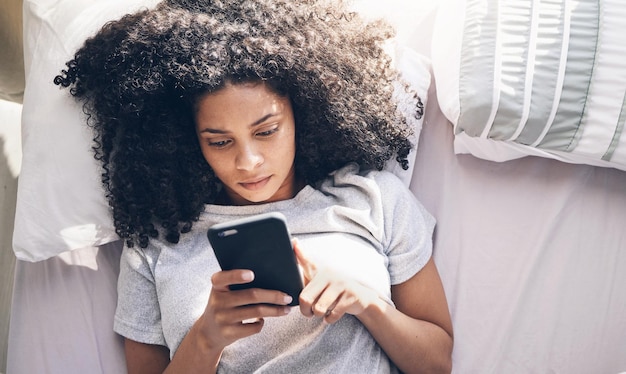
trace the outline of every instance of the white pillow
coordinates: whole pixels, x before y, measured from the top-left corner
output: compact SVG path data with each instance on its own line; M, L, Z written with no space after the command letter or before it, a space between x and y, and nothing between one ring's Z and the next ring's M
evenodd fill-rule
M23 160L19 182L13 245L17 258L28 261L39 261L69 250L101 245L118 239L99 177L100 166L91 151L92 137L90 129L85 126L85 119L79 104L64 90L54 85L53 80L88 36L96 33L103 24L142 7L153 7L159 0L68 0L60 2L56 0L24 0L24 11L26 86L24 97L22 124ZM428 62L410 50L398 47L395 58L399 67L408 71L404 74L425 101L430 81ZM411 176L410 171L402 171L394 162L389 167L408 184ZM421 128L421 120L414 124L418 135Z
M3 0L0 4L0 44L3 48L0 48L0 99L21 103L24 89L24 82L22 40L22 2L19 0Z
M374 19L383 18L393 26L397 33L393 42L389 43L387 51L392 57L396 68L402 73L403 77L419 95L425 108L428 100L428 93L431 82L431 63L427 55L430 53L430 36L432 28L431 19L436 10L437 5L436 1L428 0L389 0L382 2L375 0L357 0L350 3L354 9L367 19ZM386 169L397 175L408 187L413 174L416 152L412 152L408 157L409 169L403 170L394 158L387 163ZM415 131L415 143L417 147L423 123L423 118L411 123Z
M426 107L428 96L428 91L431 83L430 62L426 57L418 53L414 49L401 45L396 45L389 52L393 57L393 62L396 69L401 72L403 78L419 96L424 108ZM408 187L412 178L415 163L416 151L414 150L408 155L409 167L407 170L403 170L399 163L393 158L387 162L386 169L387 170L397 175L404 183ZM414 105L412 97L407 101L403 99L403 90L398 86L396 92L396 97L399 103L399 110L411 112L415 108L409 107ZM416 149L418 144L423 122L424 115L419 119L409 119L409 123L412 127L414 131L414 137L413 141Z
M22 138L23 156L21 174L19 178L13 246L17 258L29 261L42 260L68 250L103 244L117 239L99 176L100 167L94 159L91 149L92 134L85 124L85 120L80 107L72 98L67 90L62 90L53 84L53 80L87 37L93 35L105 23L141 7L155 5L157 0L109 0L105 1L67 0L24 0L24 47L26 79L22 116Z
M444 114L455 126L455 152L472 154L489 160L500 161L531 155L553 158L568 162L610 167L626 170L626 136L623 131L626 117L626 50L624 39L626 32L626 3L619 0L578 1L570 0L554 1L528 0L444 0L440 6L435 24L432 46L432 62L439 103Z

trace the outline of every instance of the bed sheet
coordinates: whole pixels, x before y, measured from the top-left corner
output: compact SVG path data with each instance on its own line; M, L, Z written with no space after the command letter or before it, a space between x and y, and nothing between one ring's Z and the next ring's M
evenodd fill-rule
M119 260L121 252L121 242L117 241L98 247L92 247L66 252L42 262L28 262L17 259L9 335L7 374L122 374L126 372L122 338L113 332L113 316L117 300L116 281L119 270Z
M411 189L438 220L435 236L434 254L449 301L455 332L454 373L626 373L626 172L587 165L575 165L538 157L530 157L499 163L479 159L469 155L454 155L452 127L437 108L436 94L430 93Z
M499 163L477 159L469 155L454 155L452 127L439 110L431 87L411 188L437 219L434 254L448 298L455 330L454 373L617 373L626 371L626 236L626 172L592 166L567 164L544 158L531 157ZM8 373L124 373L124 362L121 339L111 331L120 244L116 242L105 246L73 251L39 263L17 262L9 346Z

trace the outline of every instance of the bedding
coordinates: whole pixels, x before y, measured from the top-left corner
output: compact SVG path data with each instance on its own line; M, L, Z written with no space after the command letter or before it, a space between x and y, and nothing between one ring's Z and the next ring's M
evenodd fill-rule
M22 40L22 24L20 15L22 10L22 0L3 0L0 4L0 40L3 44L0 50L0 99L14 102L21 103L24 89L24 80Z
M490 160L500 161L531 155L553 158L563 161L626 169L626 136L623 131L626 118L626 46L623 39L626 32L626 3L616 0L574 1L478 0L442 0L434 30L432 54L434 74L439 87L438 94L443 112L455 126L455 152L468 153Z
M418 53L433 58L432 71L434 78L430 85L419 145L410 178L410 188L437 220L433 253L447 294L455 332L452 373L600 373L615 374L626 371L626 234L622 225L626 220L626 173L616 168L557 161L551 152L504 140L478 138L476 147L490 157L483 159L459 152L459 127L453 110L459 98L443 73L453 61L434 58L435 50L445 47L438 38L432 38L435 11L444 12L431 0L394 0L384 12L376 2L366 0L368 12L388 15L404 31L399 37ZM121 243L92 226L79 241L45 233L29 242L23 241L51 217L46 215L28 227L26 216L20 217L22 254L16 265L15 287L11 313L7 373L125 373L122 341L112 330ZM18 207L36 203L75 218L73 223L100 222L107 213L94 167L89 150L82 145L76 155L45 164L40 172L65 180L59 185L78 196L74 199L59 197L57 191L50 195L59 201L49 202L35 194L46 190L34 176L21 175ZM28 74L26 104L29 88L41 90L42 96L29 101L33 107L42 106L41 118L62 118L73 122L80 135L50 138L69 148L71 140L85 144L90 138L79 127L75 107L52 116L46 100L60 100L47 78ZM54 14L52 0L26 1L25 15L41 17ZM73 216L74 204L102 208L92 216ZM22 167L43 161L43 152L29 145L29 158ZM446 17L463 16L461 5L452 12L447 12ZM75 3L84 11L88 4L71 1L57 4L65 12L64 3ZM40 125L24 122L25 130L32 131ZM63 22L70 23L78 13L66 14ZM33 24L53 30L41 19ZM419 70L426 59L417 58ZM449 21L450 33L458 25ZM30 137L24 143L39 145ZM32 211L28 217L35 220L37 211ZM73 25L77 29L97 27ZM34 189L25 195L23 188Z
M411 186L412 190L437 220L434 244L434 256L448 297L455 334L453 373L488 373L499 374L558 373L577 374L600 373L614 374L626 372L626 256L626 234L622 226L626 219L626 172L611 168L565 163L549 158L532 156L500 162L481 159L468 154L454 155L455 136L453 126L437 107L436 92L431 92Z
M529 157L499 163L453 153L453 127L439 109L434 85L431 90L410 188L437 220L433 253L447 294L455 332L452 373L491 373L495 374L558 373L577 374L626 372L626 310L626 234L622 228L626 218L626 173L616 169L564 163L547 158ZM116 282L121 243L114 242L104 246L74 250L38 263L17 260L15 294L12 308L7 373L123 373L124 361L121 341L112 332Z
M13 246L17 258L30 261L39 261L69 250L102 245L117 239L101 185L98 165L91 152L91 133L84 124L85 119L80 107L66 92L53 84L53 80L83 41L98 30L104 23L140 7L156 4L156 0L70 1L44 0L24 0L24 46L26 81L22 115L22 145L23 155L16 212Z

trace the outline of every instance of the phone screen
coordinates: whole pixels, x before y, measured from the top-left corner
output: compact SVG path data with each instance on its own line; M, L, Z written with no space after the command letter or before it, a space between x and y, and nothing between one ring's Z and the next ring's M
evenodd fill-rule
M286 225L284 215L274 212L249 217L212 226L208 231L207 235L220 265L223 270L241 269L251 269L255 274L255 279L250 283L238 285L232 285L231 289L257 288L279 290L292 296L293 300L290 305L297 305L299 296L303 286L301 277L291 243L291 239Z

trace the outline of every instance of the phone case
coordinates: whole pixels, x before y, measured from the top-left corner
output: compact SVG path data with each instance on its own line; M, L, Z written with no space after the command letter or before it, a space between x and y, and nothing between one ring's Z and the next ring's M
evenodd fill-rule
M231 289L259 288L279 290L292 296L293 300L290 305L298 305L298 299L303 286L301 277L291 243L291 239L286 225L284 215L277 212L271 212L215 225L208 229L207 235L222 270L243 269L251 269L255 274L255 279L250 283L238 285L232 285Z

